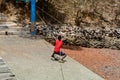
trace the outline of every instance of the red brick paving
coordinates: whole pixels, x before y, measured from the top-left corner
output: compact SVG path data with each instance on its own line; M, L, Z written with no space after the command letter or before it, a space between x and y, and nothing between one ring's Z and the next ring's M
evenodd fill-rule
M106 80L120 80L120 50L103 49L85 48L77 48L77 50L71 50L72 48L68 49L63 49L66 54L67 52L67 55L71 57L88 68L102 77Z

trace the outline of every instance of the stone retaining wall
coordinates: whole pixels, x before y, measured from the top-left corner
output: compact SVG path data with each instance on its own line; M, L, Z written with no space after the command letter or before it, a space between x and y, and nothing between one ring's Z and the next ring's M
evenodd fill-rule
M103 27L99 28L101 27L96 28L98 27L93 28L95 27L90 28L92 27L87 27L83 29L77 26L73 26L65 24L61 25L43 25L37 26L37 34L39 35L43 35L47 40L52 41L56 39L57 35L62 35L64 44L67 45L71 45L80 46L87 47L102 48L120 49L120 28L107 28Z

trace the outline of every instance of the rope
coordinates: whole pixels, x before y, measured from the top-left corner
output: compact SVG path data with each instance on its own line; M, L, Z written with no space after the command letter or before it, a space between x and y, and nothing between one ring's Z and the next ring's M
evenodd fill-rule
M60 63L60 67L63 80L65 80L65 78L63 72L62 63ZM52 52L51 48L50 48L46 42L44 42L47 46L50 51Z
M45 25L46 23L38 14L37 12L37 14L40 20L41 19L42 20Z
M36 7L47 15L61 24L62 24L62 22L58 20L54 17L42 9L37 6Z
M40 19L41 19L44 25L48 24L38 15L38 12L37 15L39 18Z
M60 63L61 72L63 80L65 80L65 78L63 72L62 63Z

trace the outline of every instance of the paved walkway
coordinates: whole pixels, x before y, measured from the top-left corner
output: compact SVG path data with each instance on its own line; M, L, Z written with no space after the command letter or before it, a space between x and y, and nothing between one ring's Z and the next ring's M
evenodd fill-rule
M33 38L33 40L29 38L23 38L16 36L0 36L0 55L9 66L12 70L13 73L15 73L17 80L105 80L99 76L88 69L84 66L74 60L69 57L66 58L67 62L63 63L59 63L55 61L51 61L50 58L51 53L52 55L53 46L49 44L49 43L42 39L34 40Z

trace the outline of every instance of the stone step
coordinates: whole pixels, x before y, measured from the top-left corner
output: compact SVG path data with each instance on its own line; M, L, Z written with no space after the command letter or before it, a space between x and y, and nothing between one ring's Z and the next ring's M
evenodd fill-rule
M0 65L0 69L3 68L9 68L5 65Z
M6 68L1 68L0 73L6 73L11 72L10 69Z
M0 59L0 80L17 80L15 77L15 76L10 69L5 63L1 57Z
M17 80L17 79L9 77L8 78L4 78L0 79L1 80Z
M4 62L2 58L0 58L0 62Z
M0 80L6 78L10 78L11 76L11 78L15 77L15 75L11 73L0 73Z
M0 22L0 25L11 26L17 26L17 24L13 22Z
M3 73L10 72L10 70L7 66L6 64L2 64L4 65L0 65L0 73Z
M4 62L0 62L0 66L6 64Z
M9 31L5 30L7 31L0 31L0 35L17 35L21 32L17 31Z
M0 73L0 80L16 80L18 79L15 79L15 75L11 73Z

